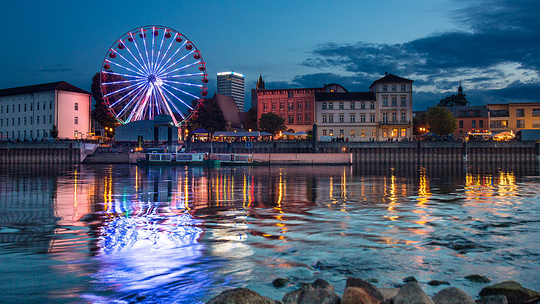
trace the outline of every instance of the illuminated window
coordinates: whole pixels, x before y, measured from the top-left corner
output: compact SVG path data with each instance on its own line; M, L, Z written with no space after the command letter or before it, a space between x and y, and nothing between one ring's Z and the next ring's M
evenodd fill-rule
M361 130L361 137L365 137L366 133L366 131L365 130Z
M324 128L322 132L323 136L327 136L327 130L325 129Z
M344 130L342 129L340 129L340 137L343 137L344 135Z
M372 137L376 137L376 130L374 130L376 129L372 130Z
M329 136L333 136L333 129L330 129L329 132Z
M350 132L350 137L354 138L355 136L355 131L353 128Z
M388 129L384 128L386 129L382 129L383 135L383 137L388 137Z
M398 131L400 130L396 129L392 129L392 137L397 137L398 135Z
M403 137L406 137L406 129L401 129L401 135L399 136Z

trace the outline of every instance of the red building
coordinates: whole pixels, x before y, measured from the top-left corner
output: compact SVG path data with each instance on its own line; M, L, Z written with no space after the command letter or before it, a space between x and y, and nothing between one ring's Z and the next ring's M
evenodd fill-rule
M257 96L257 104L258 120L263 114L270 113L274 113L284 118L287 129L292 129L296 132L301 131L307 131L312 129L315 113L315 92L324 92L325 88L299 88L297 89L273 89L275 90L260 89L256 90Z

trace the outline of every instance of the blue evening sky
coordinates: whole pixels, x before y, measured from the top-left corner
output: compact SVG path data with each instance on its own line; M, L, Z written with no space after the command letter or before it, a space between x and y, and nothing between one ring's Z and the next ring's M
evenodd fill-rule
M64 80L89 92L92 76L99 71L106 52L113 42L129 30L145 25L163 25L179 31L192 40L201 52L210 75L209 94L215 93L216 72L232 70L246 75L246 98L249 105L250 92L261 72L268 88L319 87L326 83L340 83L350 91L367 91L371 82L383 76L385 71L414 80L414 110L422 110L456 91L460 79L472 104L538 101L540 82L538 72L540 65L540 0L489 0L331 1L238 1L21 1L3 1L0 13L0 24L4 34L0 55L0 89Z

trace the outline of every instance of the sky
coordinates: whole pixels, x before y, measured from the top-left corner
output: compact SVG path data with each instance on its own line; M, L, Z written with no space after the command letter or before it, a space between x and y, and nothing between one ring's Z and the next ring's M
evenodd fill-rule
M89 92L92 76L100 71L102 62L112 44L128 31L146 25L161 25L174 29L189 38L201 52L210 76L208 85L210 96L215 92L217 72L234 71L246 75L246 105L250 104L250 90L254 88L259 75L263 77L267 89L317 87L332 83L340 84L350 91L366 92L372 82L384 76L386 72L413 80L413 110L424 110L449 95L456 93L460 82L471 104L519 102L540 102L540 0L436 0L322 1L318 0L272 1L209 0L205 1L62 1L30 1L21 0L2 3L0 20L3 36L0 52L0 89L58 81L65 81Z

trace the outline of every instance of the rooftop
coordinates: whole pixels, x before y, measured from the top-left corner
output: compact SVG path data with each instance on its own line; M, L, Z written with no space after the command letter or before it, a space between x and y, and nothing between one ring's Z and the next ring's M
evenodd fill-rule
M79 93L88 94L92 94L88 92L72 85L64 81L60 81L62 82L57 82L27 86L11 88L3 89L0 90L0 96L5 96L25 94L40 92L47 91L57 90L64 91Z

